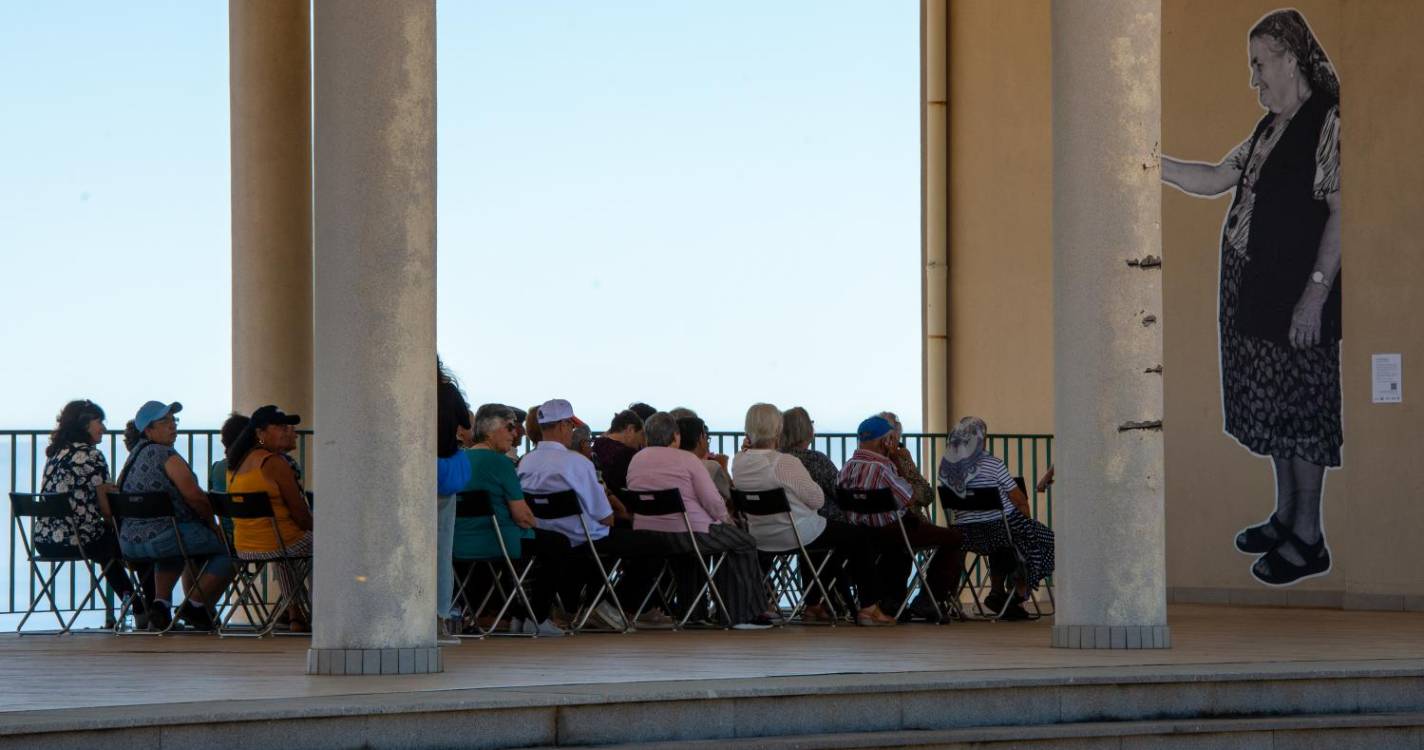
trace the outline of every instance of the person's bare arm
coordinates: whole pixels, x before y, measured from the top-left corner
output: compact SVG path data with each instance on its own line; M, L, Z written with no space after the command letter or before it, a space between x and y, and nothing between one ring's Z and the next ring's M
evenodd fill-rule
M1222 194L1236 185L1242 172L1233 159L1234 150L1216 164L1183 161L1164 155L1161 158L1162 181L1190 195L1205 197L1210 197Z
M112 522L113 518L108 496L110 492L118 492L117 487L110 483L106 482L99 485L96 489L97 503L102 516L106 520Z
M212 506L206 494L199 486L191 470L181 457L175 454L167 459L164 464L164 472L178 490L182 498L197 514L201 519L211 519L214 515Z
M1340 192L1327 193L1326 200L1329 213L1323 232L1313 270L1321 272L1324 277L1324 285L1308 281L1294 309L1289 334L1290 343L1297 349L1315 346L1321 342L1321 319L1324 306L1341 268L1341 207Z
M1026 518L1032 518L1032 514L1030 508L1027 498L1024 492L1016 487L1008 493L1009 499L1016 509Z
M535 528L535 518L526 501L520 499L518 500L511 500L507 503L511 518L516 525L523 529Z
M309 531L313 529L313 518L303 493L297 483L295 475L290 465L279 457L273 455L263 462L261 469L264 475L278 486L282 500L292 521L302 530Z

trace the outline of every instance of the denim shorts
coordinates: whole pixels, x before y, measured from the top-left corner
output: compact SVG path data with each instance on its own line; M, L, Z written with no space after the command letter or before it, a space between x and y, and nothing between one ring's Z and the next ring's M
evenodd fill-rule
M200 569L206 564L205 573L225 577L232 574L234 566L221 539L211 530L202 524L190 522L179 522L178 527L182 540L182 548ZM137 542L121 540L121 547L126 558L156 560L155 567L160 570L182 570L182 557L176 537L171 529L167 529L153 538Z

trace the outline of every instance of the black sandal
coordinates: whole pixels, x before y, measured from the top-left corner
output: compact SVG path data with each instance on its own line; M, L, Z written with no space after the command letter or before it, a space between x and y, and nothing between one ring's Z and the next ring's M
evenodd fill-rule
M1289 529L1282 523L1273 512L1266 522L1242 530L1235 538L1235 546L1239 551L1249 554L1264 554L1279 546L1290 533ZM1267 529L1272 529L1276 532L1274 537L1267 535Z
M1277 586L1289 585L1303 579L1327 572L1331 566L1331 560L1323 534L1320 540L1312 545L1307 544L1292 532L1286 532L1287 536L1280 544L1261 557L1251 568L1252 575L1259 581L1268 585ZM1293 545L1305 563L1298 565L1285 558L1279 550L1288 543Z

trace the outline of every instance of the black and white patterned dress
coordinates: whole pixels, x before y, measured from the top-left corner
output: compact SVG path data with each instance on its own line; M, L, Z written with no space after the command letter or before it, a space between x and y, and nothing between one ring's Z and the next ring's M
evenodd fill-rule
M1223 234L1220 269L1219 336L1224 429L1252 453L1284 459L1299 458L1321 466L1340 466L1343 437L1341 420L1340 341L1330 340L1301 349L1241 332L1235 325L1247 256L1257 180L1264 163L1290 123L1284 119L1263 131L1253 150L1248 138L1228 158L1242 173L1240 196L1229 212ZM1340 190L1339 115L1337 106L1327 114L1318 140L1314 189L1317 201Z
M38 543L73 546L80 543L88 545L106 534L108 525L101 513L98 503L98 488L109 479L109 470L105 457L97 447L85 442L76 442L62 448L53 456L47 459L43 472L42 493L70 493L71 506L74 512L74 524L68 519L39 518L34 521L33 540ZM75 538L75 528L80 538Z

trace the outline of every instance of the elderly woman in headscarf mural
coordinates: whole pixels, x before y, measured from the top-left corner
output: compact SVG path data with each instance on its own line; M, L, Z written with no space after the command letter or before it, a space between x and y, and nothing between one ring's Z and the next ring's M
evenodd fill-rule
M989 557L992 590L983 603L992 611L1004 611L1004 619L1028 619L1028 614L1020 605L1054 569L1054 535L1050 529L1033 519L1026 495L1017 485L1003 461L989 453L986 447L987 424L977 417L965 417L954 427L938 470L939 483L963 499L971 489L997 490L1008 524L1008 531L996 511L956 512L950 522L963 534L963 549ZM1012 592L1006 585L1011 578L1013 582ZM1019 571L1020 558L1024 569Z
M1332 562L1323 534L1321 503L1325 468L1341 466L1342 433L1340 375L1341 302L1340 129L1339 82L1333 67L1300 12L1287 9L1266 14L1247 34L1251 82L1266 113L1251 135L1216 165L1162 158L1163 180L1193 196L1211 196L1236 191L1223 227L1220 262L1219 337L1225 431L1253 454L1270 457L1276 478L1275 512L1263 522L1243 529L1234 540L1238 551L1258 557L1250 572L1267 585L1286 585L1329 572Z

